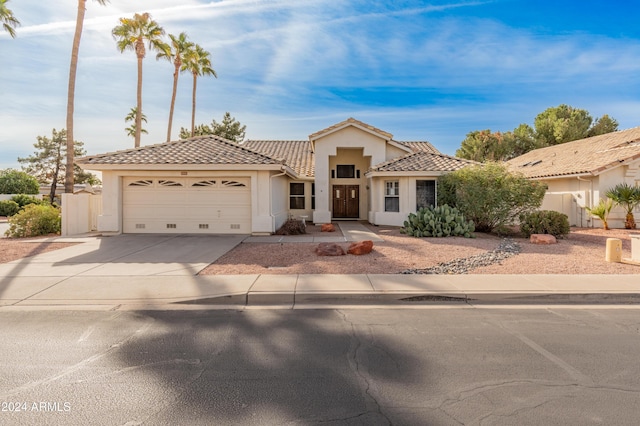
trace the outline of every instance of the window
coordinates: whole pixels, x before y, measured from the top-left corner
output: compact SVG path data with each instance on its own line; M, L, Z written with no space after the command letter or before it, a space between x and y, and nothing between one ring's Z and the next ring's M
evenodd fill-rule
M305 200L304 187L304 183L300 183L292 182L290 185L290 210L301 210L305 209Z
M312 210L315 210L315 183L312 183L311 186L311 206Z
M337 178L354 178L355 176L355 166L353 165L337 165L336 168Z
M399 212L399 181L385 181L385 212Z
M416 211L423 207L436 206L436 184L435 180L416 180Z

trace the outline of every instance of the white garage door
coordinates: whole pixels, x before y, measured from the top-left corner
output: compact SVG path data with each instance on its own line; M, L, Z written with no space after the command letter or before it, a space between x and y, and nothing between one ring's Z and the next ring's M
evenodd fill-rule
M249 178L186 178L128 177L123 179L123 229L125 233L226 233L245 234L251 232L251 195Z

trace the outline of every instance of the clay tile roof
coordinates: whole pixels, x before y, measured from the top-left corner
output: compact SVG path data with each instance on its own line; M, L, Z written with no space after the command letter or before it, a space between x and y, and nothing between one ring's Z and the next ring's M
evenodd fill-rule
M596 175L605 170L619 165L624 162L632 161L640 158L640 127L601 135L534 150L508 161L507 165L511 170L520 172L529 178L537 178L587 174Z
M394 136L389 133L379 129L375 127L360 121L353 118L349 118L341 122L309 135L309 139L312 140L322 135L331 133L334 131L347 126L347 125L352 124L360 127L365 128L373 132L390 139Z
M314 167L314 156L311 149L309 140L248 140L240 144L254 151L259 152L272 157L284 159L285 163L300 176L313 177L315 172Z
M75 161L81 164L94 165L104 164L109 165L138 165L177 164L181 165L194 164L245 164L258 165L281 164L282 160L252 150L236 143L217 136L202 136L187 139L152 145L109 153L79 158Z
M469 165L474 165L479 163L469 160L453 157L438 153L434 153L423 151L417 151L396 159L391 160L380 164L373 167L370 171L375 172L391 172L434 171L439 172L454 171Z
M426 141L394 141L395 142L405 146L409 148L414 152L422 151L427 152L438 154L440 153L432 144Z

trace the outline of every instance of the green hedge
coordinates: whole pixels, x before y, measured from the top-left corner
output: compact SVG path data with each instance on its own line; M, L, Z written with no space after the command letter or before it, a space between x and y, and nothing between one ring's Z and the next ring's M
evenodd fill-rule
M10 237L18 238L45 235L54 233L59 234L61 230L61 215L59 209L49 205L43 205L29 204L23 208L20 212L9 218L9 228L5 234Z
M556 211L542 210L523 214L520 217L520 230L527 239L532 234L549 234L561 239L570 232L570 227L567 215Z

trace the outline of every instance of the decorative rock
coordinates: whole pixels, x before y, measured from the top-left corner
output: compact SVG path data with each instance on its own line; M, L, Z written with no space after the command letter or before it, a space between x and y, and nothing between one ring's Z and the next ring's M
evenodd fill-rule
M558 243L557 242L556 238L552 235L546 234L532 234L530 237L530 242L533 244L539 244L543 245L552 244Z
M315 253L319 256L340 256L346 254L342 247L334 243L320 243L316 249L315 248Z
M347 253L355 255L360 255L369 254L372 250L373 246L373 242L370 240L361 241L352 243L349 247Z
M329 223L327 224L322 224L321 227L321 232L335 232L335 227L333 224Z

